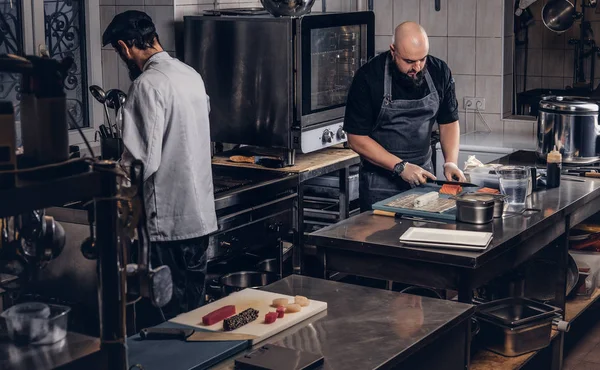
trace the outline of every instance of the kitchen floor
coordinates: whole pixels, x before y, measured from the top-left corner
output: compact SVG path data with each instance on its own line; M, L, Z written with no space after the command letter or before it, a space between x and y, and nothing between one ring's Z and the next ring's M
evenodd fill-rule
M564 355L564 370L600 370L600 306L596 304L588 310L585 315L575 322L575 324L567 335L567 344Z

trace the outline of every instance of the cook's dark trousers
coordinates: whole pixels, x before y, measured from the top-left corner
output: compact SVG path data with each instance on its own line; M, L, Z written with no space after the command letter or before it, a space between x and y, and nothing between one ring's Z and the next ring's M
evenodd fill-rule
M136 304L135 311L135 319L137 331L143 328L157 325L182 313L188 312L203 305L205 301L205 280L207 268L207 258L206 253L208 246L208 236L180 241L151 242L151 264L153 268L163 265L170 267L173 283L173 295L171 300L166 306L162 307L163 319L160 308L152 306L148 299L144 299Z

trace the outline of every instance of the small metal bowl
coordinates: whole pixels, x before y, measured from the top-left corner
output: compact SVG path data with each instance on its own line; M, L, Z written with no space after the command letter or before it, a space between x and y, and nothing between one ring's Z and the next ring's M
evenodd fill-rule
M493 195L488 194L468 193L456 197L456 221L474 224L483 224L490 223L494 217L495 199Z

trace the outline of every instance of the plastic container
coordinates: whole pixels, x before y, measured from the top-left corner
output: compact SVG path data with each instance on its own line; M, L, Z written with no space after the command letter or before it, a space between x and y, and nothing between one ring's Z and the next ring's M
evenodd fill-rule
M562 158L561 153L557 150L555 146L553 151L547 155L547 189L555 188L560 186L560 182L562 166Z
M0 316L5 319L9 337L14 343L22 345L33 344L37 345L52 344L64 339L67 333L68 315L70 308L66 306L45 304L36 302L29 302L13 306L1 313Z
M528 168L520 166L503 166L498 169L498 173L500 177L500 189L502 193L507 196L507 203L513 205L521 205L526 203L526 199L530 192L531 174Z
M468 176L468 182L472 183L481 187L487 187L492 188L499 189L499 176L495 172L494 167L490 166L484 166L471 169L464 174Z

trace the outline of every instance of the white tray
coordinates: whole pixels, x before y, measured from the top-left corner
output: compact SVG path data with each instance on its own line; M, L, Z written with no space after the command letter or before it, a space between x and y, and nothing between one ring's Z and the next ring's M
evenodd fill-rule
M425 228L410 227L400 238L400 242L411 245L432 247L474 250L485 250L488 246L493 238L493 234L488 232L482 232Z

